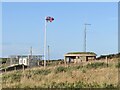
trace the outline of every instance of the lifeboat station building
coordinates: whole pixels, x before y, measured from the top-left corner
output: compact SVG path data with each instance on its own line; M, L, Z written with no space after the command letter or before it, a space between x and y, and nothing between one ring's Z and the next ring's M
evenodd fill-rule
M85 62L93 60L95 60L97 55L93 52L70 52L64 55L64 62L67 63L76 63Z

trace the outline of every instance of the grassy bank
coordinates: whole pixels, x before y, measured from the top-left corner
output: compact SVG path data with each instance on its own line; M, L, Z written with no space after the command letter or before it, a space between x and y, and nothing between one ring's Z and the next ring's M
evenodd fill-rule
M22 70L16 71L14 71L3 73L2 78L2 84L3 88L113 88L117 87L118 83L118 68L117 59L110 61L108 67L106 63L107 62L95 62L84 64L71 64L67 66L62 65L54 66L50 66L45 68L45 69L42 67L38 67L24 70L24 73Z

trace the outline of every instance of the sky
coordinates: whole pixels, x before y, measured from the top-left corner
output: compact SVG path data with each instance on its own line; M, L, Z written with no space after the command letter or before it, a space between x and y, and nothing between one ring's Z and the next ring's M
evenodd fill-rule
M30 47L32 46L33 50L33 54L39 54L43 55L44 41L44 32L45 16L49 16L54 17L54 21L50 23L47 23L47 43L50 47L50 58L53 59L62 59L64 58L64 54L70 52L81 52L83 51L84 43L83 44L84 38L84 28L85 28L84 24L86 23L90 23L91 25L87 27L87 51L90 52L95 52L98 56L101 55L113 53L117 53L118 51L118 3L116 2L70 2L58 2L35 2L21 2L17 3L13 2L3 2L2 7L2 57L7 57L10 55L24 55L24 54L28 55Z

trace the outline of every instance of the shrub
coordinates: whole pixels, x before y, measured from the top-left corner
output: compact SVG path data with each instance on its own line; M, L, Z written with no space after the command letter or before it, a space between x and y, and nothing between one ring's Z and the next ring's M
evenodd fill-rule
M81 72L86 73L86 70L84 69L81 70L83 71Z
M83 82L79 81L74 83L74 88L82 88L86 86Z
M119 63L115 66L118 68L120 68L120 62L117 62Z
M67 68L62 66L60 66L56 68L55 73L66 72L67 70Z
M53 82L49 85L44 87L51 88L83 88L85 85L83 82L79 81L80 82L70 83L66 81L67 82L61 82L59 83Z
M103 88L118 88L113 84L108 84L104 83L103 86Z
M16 72L8 74L2 76L3 81L6 81L7 79L11 79L12 83L14 81L20 81L22 74L19 72Z
M76 69L80 69L84 67L80 65L78 66L73 67Z
M10 75L8 74L6 75L2 75L2 81L6 81L9 77L10 79Z
M21 77L21 73L12 73L14 74L10 74L12 75L10 76L12 80L16 81L20 81Z
M41 70L34 70L32 73L35 75L39 74L43 75L47 75L52 72L51 71L50 69L43 69Z
M87 63L86 68L96 68L103 67L107 67L107 64L103 62L97 62L95 63L88 64Z

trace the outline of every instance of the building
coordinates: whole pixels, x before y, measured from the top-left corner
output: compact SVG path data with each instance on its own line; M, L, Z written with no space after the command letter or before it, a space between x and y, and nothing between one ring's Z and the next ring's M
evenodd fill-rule
M16 64L20 64L20 65L24 64L24 65L32 67L30 66L38 66L40 61L41 61L43 56L41 55L31 55L33 56L29 55L12 55L8 58L10 58L10 65Z
M76 63L85 62L93 60L95 60L97 55L93 52L71 52L64 55L64 62L67 63Z

